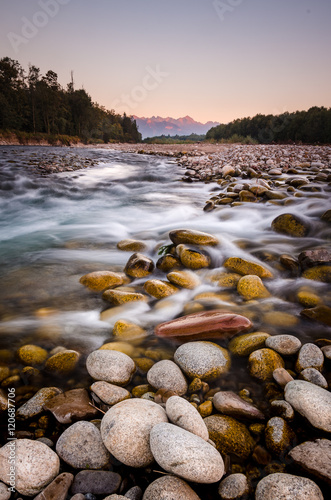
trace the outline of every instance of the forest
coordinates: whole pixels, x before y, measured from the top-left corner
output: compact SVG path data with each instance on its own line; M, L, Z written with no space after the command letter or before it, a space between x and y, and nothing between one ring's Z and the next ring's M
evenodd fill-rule
M312 107L307 111L285 112L279 115L266 115L258 114L253 117L249 117L235 120L227 124L222 124L209 130L206 135L206 140L218 142L238 142L270 144L275 143L318 144L331 144L331 108L319 107Z
M125 114L122 116L106 109L98 104L93 102L90 96L83 88L79 89L74 88L73 74L65 90L58 82L58 75L50 69L45 75L40 74L40 69L30 64L27 74L18 62L7 57L0 59L0 129L5 135L9 131L16 133L18 137L28 136L35 139L42 138L44 134L49 139L53 137L68 143L79 140L87 144L92 143L125 142L141 142L141 135L138 131L135 120Z

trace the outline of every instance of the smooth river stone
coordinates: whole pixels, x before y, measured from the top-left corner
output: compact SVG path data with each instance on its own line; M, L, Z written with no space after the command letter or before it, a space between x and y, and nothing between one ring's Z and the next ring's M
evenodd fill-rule
M175 499L178 500L199 500L199 497L197 495L186 482L181 479L171 475L166 475L152 482L147 488L144 493L142 500L171 500Z
M283 473L274 473L265 477L258 483L255 494L255 500L325 500L320 489L314 482L307 478L297 476Z
M41 389L30 399L19 408L16 413L17 418L23 420L34 417L43 412L44 405L55 396L61 394L62 390L56 387L46 387Z
M128 399L113 406L104 416L101 423L101 433L102 439L106 447L118 461L131 467L145 467L151 464L154 459L150 447L149 438L152 427L157 424L168 421L165 411L161 406L153 402L143 399Z
M150 444L153 455L156 461L163 469L184 479L198 483L213 483L219 481L224 473L224 465L223 460L219 452L211 445L198 436L172 424L168 423L160 423L153 427L150 434Z
M244 498L248 495L249 491L249 486L247 478L244 474L240 473L234 473L236 474L231 474L221 481L220 486L219 484L218 492L222 500L234 500Z
M155 334L160 337L168 338L185 342L189 340L213 339L221 339L231 337L238 333L247 331L252 325L251 321L247 318L243 316L231 313L226 311L213 310L190 314L171 321L159 324L155 329Z
M0 480L7 484L10 479L10 469L11 465L9 462L14 449L15 451L15 488L20 494L30 496L35 496L59 474L60 464L60 460L56 453L43 443L27 439L18 439L12 443L7 442L0 450Z
M257 408L243 399L235 393L231 391L219 391L214 395L213 400L213 404L218 411L226 415L240 418L259 419L263 419L265 418L262 412Z
M44 409L49 411L54 415L58 422L65 424L73 423L74 421L88 419L95 417L98 413L98 411L90 405L90 400L89 395L86 389L80 388L70 390L56 396L51 399L44 405Z
M318 439L314 441L308 441L301 444L292 449L289 453L289 455L294 461L298 465L310 473L326 481L331 485L331 441L327 439Z
M169 236L171 240L176 246L180 244L186 244L207 245L216 245L220 242L212 235L203 232L187 229L178 229L176 230L170 231Z
M331 432L331 392L309 382L301 380L292 380L285 387L285 400L292 405L292 407L308 420L314 427L321 429L327 432Z
M306 343L300 349L295 367L296 371L299 372L307 368L314 368L321 371L323 366L324 361L324 357L323 353L320 348L316 345L311 343Z
M214 381L220 376L228 371L230 367L230 357L227 350L211 342L201 341L203 342L189 342L182 345L175 351L174 360L180 367L185 374L192 379L197 378L206 381Z
M194 434L199 436L206 441L208 441L209 435L207 428L200 414L190 402L178 396L171 396L166 403L166 412L169 419L172 423Z
M113 405L131 397L130 392L123 388L109 383L104 381L99 381L91 384L91 389L105 404L109 405Z
M91 377L97 380L102 380L117 385L124 386L129 383L135 370L135 363L131 358L122 352L110 350L98 350L91 353L86 360L86 367L88 372Z
M188 386L185 378L183 374L177 364L170 360L161 360L153 365L149 370L147 374L147 379L149 384L156 389L162 389L171 390L177 392L177 394L182 395L187 392Z
M54 500L52 499L61 500L66 500L68 493L70 487L74 479L73 474L65 472L56 477L41 493L34 498L34 500ZM2 499L0 494L0 499Z
M265 343L266 347L270 348L282 355L291 355L296 353L300 348L302 344L300 340L296 337L292 335L285 334L283 335L279 335L271 336L267 338Z

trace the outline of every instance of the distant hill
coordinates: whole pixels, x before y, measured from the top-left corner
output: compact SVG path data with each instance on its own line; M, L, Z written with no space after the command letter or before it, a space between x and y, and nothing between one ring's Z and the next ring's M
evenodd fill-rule
M181 135L179 136L195 134L202 135L206 134L209 129L218 125L220 123L210 121L204 124L196 121L188 116L182 118L176 119L169 117L165 118L157 116L154 116L150 118L140 117L134 116L140 133L141 133L143 138L165 135L169 136Z

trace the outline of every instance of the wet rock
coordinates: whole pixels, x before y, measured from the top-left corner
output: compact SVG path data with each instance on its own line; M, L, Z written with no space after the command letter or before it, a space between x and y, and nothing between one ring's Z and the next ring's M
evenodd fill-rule
M187 392L188 386L185 378L182 372L175 362L169 360L161 360L153 365L151 369L148 371L147 376L148 383L153 387L157 389L161 389L171 390L175 391L178 395L182 395Z
M258 483L255 494L255 499L258 500L306 500L323 500L323 496L321 491L315 483L307 478L292 475L283 473L274 473L265 477Z
M307 235L309 231L309 227L305 221L296 215L288 213L280 215L273 220L271 226L275 232L287 235L294 237L303 237Z
M267 338L265 343L266 347L270 348L282 355L291 355L296 353L300 349L301 345L301 341L297 337L290 335L279 335L271 336Z
M197 483L212 483L216 482L223 476L224 470L224 466L222 458L220 454L215 448L198 436L172 424L166 423L160 423L153 427L150 434L150 444L153 455L156 461L163 469L189 481L193 481Z
M119 320L115 322L112 333L114 338L119 341L124 340L134 340L141 339L147 336L147 331L142 328L138 325L125 320ZM125 354L129 354L126 351ZM130 353L133 354L133 351Z
M327 264L331 264L331 252L326 248L318 248L320 249L306 250L299 254L298 258L300 265L304 268L320 265Z
M295 415L292 406L287 402L283 400L273 400L270 405L273 413L274 413L286 420L289 421L293 420Z
M124 386L128 384L135 370L135 363L130 357L123 353L112 350L99 350L91 353L86 360L86 367L88 372L91 377L97 380L102 380L117 385Z
M98 413L98 411L90 405L90 399L86 389L74 389L58 395L49 400L44 405L44 409L50 411L59 422L65 424L69 424L77 420L89 419L95 417Z
M328 383L324 376L316 369L314 368L306 368L300 372L299 379L305 380L321 387L327 389L328 387Z
M75 368L79 360L80 355L77 351L71 350L64 350L57 353L52 356L46 361L45 368L46 371L53 373L57 375L63 375L72 372Z
M93 469L100 469L108 464L110 456L102 441L100 432L95 425L90 422L81 421L73 424L64 431L59 438L56 445L56 451L60 458L72 467L76 469L82 469L86 468Z
M200 285L200 280L198 276L194 273L191 271L173 271L167 274L167 279L173 284L182 288L191 289L193 289Z
M326 359L330 360L331 358L331 345L327 345L321 348L321 349L325 358Z
M117 460L131 467L145 467L152 463L154 459L150 448L149 439L151 428L159 423L168 421L166 414L162 407L157 404L147 400L141 399L128 399L117 404L110 409L105 415L102 420L101 427L101 433L103 441L108 450L114 455Z
M308 420L316 428L321 429L327 432L331 432L331 393L328 391L318 386L306 381L300 380L292 380L285 387L285 400L290 403L292 407Z
M223 272L215 275L215 280L213 276L211 276L212 281L217 281L218 286L226 288L236 288L239 281L242 277L243 276L237 273L231 273Z
M257 350L250 354L248 361L249 365L249 371L252 376L259 379L264 381L272 379L274 370L284 367L284 362L278 353L268 348Z
M238 283L237 288L238 293L246 300L259 299L270 297L270 293L264 285L262 281L258 276L254 275L246 275L241 278Z
M171 240L176 246L180 244L206 245L210 245L214 246L219 243L218 239L211 235L207 233L192 230L188 229L177 229L179 230L174 230L169 233L169 236Z
M298 291L297 295L297 299L299 303L305 307L311 308L316 306L320 304L321 300L319 296L310 290L304 289L302 289Z
M228 347L232 354L239 356L248 356L254 351L261 348L265 346L266 339L270 337L270 334L263 332L254 332L242 335L241 335L232 339L231 340Z
M266 445L269 451L274 454L279 455L287 450L291 445L295 438L295 435L288 423L283 418L279 417L272 417L267 423L265 430L265 439Z
M107 343L103 345L98 349L101 350L112 350L124 353L130 357L130 356L134 355L135 350L133 345L123 341L119 341L115 340L117 341Z
M124 271L128 276L135 278L142 278L151 274L154 270L154 264L152 260L144 255L139 253L134 253L130 258L125 266Z
M305 343L301 348L299 352L295 367L296 371L300 372L306 368L315 368L321 371L323 366L324 361L324 357L322 352L320 348L314 344L310 343Z
M74 494L83 493L81 494L91 493L95 495L102 495L115 493L119 488L121 481L121 476L117 473L110 471L100 471L82 470L76 475L72 486L71 491Z
M266 313L265 313L262 318L264 323L275 327L286 328L292 327L297 325L299 321L297 317L291 314L281 311L270 311Z
M331 484L331 441L327 439L318 439L314 441L308 441L301 444L292 449L289 453L289 455L294 461L298 465L311 474Z
M185 481L175 476L171 475L166 475L152 482L147 488L144 493L143 500L173 500L174 498L177 500L199 500L199 497L197 495Z
M158 299L162 299L166 297L170 296L178 292L180 290L176 286L168 282L160 280L149 280L144 283L144 290L150 295Z
M218 411L223 414L231 416L240 418L259 419L264 419L263 413L254 406L243 399L235 393L231 391L219 391L214 395L213 400L213 404Z
M181 262L186 268L194 270L210 267L211 260L209 256L199 251L188 248L183 244L181 244L176 247L176 251L180 258Z
M74 477L71 473L63 473L58 476L38 495L33 500L54 500L52 499L61 500L66 500L69 489L73 481Z
M139 301L146 301L147 297L140 293L131 292L116 290L106 290L102 295L103 300L107 301L116 306L125 304L130 302Z
M18 439L14 442L7 442L0 450L0 480L9 485L11 469L10 471L10 457L14 449L15 457L15 488L20 494L30 496L36 495L46 486L59 474L60 464L59 458L55 452L51 450L48 446L40 442L27 439Z
M8 407L8 393L6 392L2 389L0 389L0 412L2 412L7 411Z
M331 265L321 265L309 268L302 273L302 277L308 279L327 283L331 283Z
M176 269L180 269L182 266L181 262L178 256L170 254L167 254L159 258L156 264L157 269L159 269L164 272L167 273L172 270Z
M218 493L223 500L239 500L244 498L248 495L249 491L249 486L247 478L244 474L240 473L234 473L236 474L231 474L221 481L218 489Z
M132 239L125 239L117 243L117 247L119 250L126 251L140 252L146 250L147 246L144 242Z
M286 254L282 254L279 259L281 264L286 269L290 271L292 276L298 276L299 274L299 264L297 260L292 256Z
M293 380L293 378L288 371L284 368L278 368L274 370L273 375L274 380L282 387L285 387L287 383Z
M235 172L235 168L231 165L224 165L221 170L221 173L223 177L230 176L234 176L236 171Z
M178 396L172 396L167 400L166 405L166 412L169 419L172 423L200 437L206 441L209 439L209 434L206 426L201 416L197 410L186 400Z
M241 258L237 257L232 257L227 259L223 265L234 272L240 274L244 276L247 275L255 275L261 278L273 278L273 273L263 266L254 262L251 262Z
M30 399L25 403L18 409L16 414L17 418L23 420L34 417L38 415L43 412L43 408L46 403L55 396L61 393L61 389L54 387L46 387L41 389Z
M327 306L321 305L316 307L302 310L300 314L305 317L318 322L331 326L331 308Z
M9 500L11 496L11 491L8 490L8 485L7 487L4 483L0 482L0 499L3 500Z
M160 337L175 339L182 341L210 338L227 338L244 331L248 330L252 325L251 321L247 318L243 316L229 312L216 310L210 310L191 314L178 318L174 320L159 324L155 329L155 334Z
M5 366L0 366L0 382L1 382L6 379L10 376L10 371L9 367Z
M204 418L212 414L213 410L213 407L212 402L207 400L198 406L198 411L202 418Z
M182 345L177 349L174 355L174 360L188 377L192 379L197 377L205 381L211 381L215 380L220 376L228 371L230 367L230 358L227 350L211 342L198 341L196 342L189 342Z
M94 291L100 292L108 288L113 288L122 285L124 281L123 275L114 272L108 271L96 271L85 275L80 278L80 283Z
M44 349L38 346L34 345L25 345L18 349L17 353L18 357L23 364L31 366L37 366L44 363L48 356L48 352Z
M326 222L331 222L331 209L330 209L323 213L322 217L321 215L321 220L325 221Z
M246 426L240 422L229 416L215 414L204 419L206 425L209 432L210 439L214 442L218 451L223 454L233 454L240 458L247 459L250 454L251 453L255 443Z
M91 384L91 390L95 393L97 397L101 399L105 404L112 405L116 404L122 401L131 397L130 392L123 388L109 383L104 381L99 381Z
M143 494L143 493L142 489L138 486L135 486L131 488L125 493L124 498L132 500L142 500Z

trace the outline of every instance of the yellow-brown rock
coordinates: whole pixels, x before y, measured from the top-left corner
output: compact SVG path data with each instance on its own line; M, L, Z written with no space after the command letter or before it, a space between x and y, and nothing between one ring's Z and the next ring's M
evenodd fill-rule
M118 241L117 247L119 250L126 251L130 251L137 252L144 251L147 247L147 246L144 242L132 239L126 239L119 242Z
M186 229L179 229L170 232L169 236L171 240L176 246L180 244L208 245L212 245L213 246L218 244L220 242L214 236L203 232Z
M80 355L77 351L71 350L66 350L56 353L48 359L45 365L45 369L50 372L57 374L68 374L74 370L78 362Z
M250 191L246 190L243 190L239 192L239 198L240 202L256 202L257 200L256 196Z
M272 278L273 274L268 269L261 265L238 257L230 257L225 262L223 266L241 275L255 275L261 278Z
M270 296L270 294L259 277L255 275L246 275L241 278L238 283L237 288L238 293L246 300L259 299L265 298Z
M192 289L196 288L200 284L200 280L198 276L194 273L190 271L173 271L167 274L167 279L173 284L179 286L183 288Z
M320 305L313 308L306 309L302 310L300 314L305 317L318 322L331 326L331 308L327 306L323 305Z
M1 382L10 376L10 371L9 367L5 366L0 366L0 382Z
M122 285L124 281L121 274L109 271L96 271L85 275L80 278L80 283L92 290L100 292L108 288L113 288Z
M242 335L241 335L232 339L229 344L228 347L231 353L238 356L249 356L252 352L265 346L265 340L271 336L267 333L263 332L254 332Z
M45 362L48 356L48 354L46 350L38 346L34 345L25 345L18 349L17 354L21 362L26 365L32 366L36 366L41 364Z
M312 291L311 291L307 289L302 289L298 291L297 296L298 302L304 306L305 307L314 307L320 304L321 304L322 301L319 296Z
M135 301L146 301L147 299L145 295L138 293L129 292L113 290L107 290L103 293L102 298L107 301L114 305L120 305Z
M295 438L295 435L288 423L284 419L280 417L272 417L268 422L265 429L265 440L267 449L272 453L278 456L285 451L290 448Z
M114 325L112 333L116 340L132 340L144 338L147 334L145 330L138 325L124 320L118 320Z
M137 368L140 372L147 373L150 368L155 364L154 361L149 358L145 357L138 358L134 357L135 358L132 358L135 363Z
M101 350L113 350L121 352L131 357L134 355L135 350L133 345L126 342L116 341L114 342L110 342L103 345L98 349Z
M218 451L222 454L233 454L243 459L247 459L253 449L255 443L251 435L246 426L230 416L216 414L207 417L204 420L208 430L210 439L214 442Z
M331 265L320 265L318 266L312 267L306 270L302 273L302 277L307 279L319 281L327 283L331 283Z
M182 267L182 263L177 255L167 254L158 259L156 266L157 268L166 273L170 271L175 269L179 269Z
M125 266L124 271L128 276L135 278L140 278L145 277L152 273L154 269L154 264L152 260L148 257L140 253L134 253L130 258Z
M272 222L271 227L275 232L295 237L303 237L307 235L309 231L309 227L301 218L294 214L286 213L287 214L282 214L275 218Z
M299 319L291 314L281 311L268 311L270 312L266 312L263 316L263 322L269 325L280 327L289 327L297 325L299 321Z
M145 292L157 299L162 299L172 295L179 291L179 290L176 286L169 282L155 279L156 280L149 280L145 282L144 287Z
M273 372L278 368L284 368L285 364L283 360L280 355L271 349L264 348L255 351L250 354L248 361L250 374L254 377L264 381L273 379Z
M232 288L236 288L239 281L242 276L241 274L235 273L230 273L222 272L224 273L219 273L217 282L219 287Z
M195 270L198 269L206 268L210 266L211 260L209 256L202 253L196 250L191 249L187 247L183 244L181 244L176 247L176 251L178 254L182 263L186 268Z
M204 402L198 406L198 411L202 417L203 418L205 418L212 414L213 410L213 406L212 401L208 401L210 400Z

